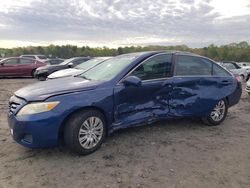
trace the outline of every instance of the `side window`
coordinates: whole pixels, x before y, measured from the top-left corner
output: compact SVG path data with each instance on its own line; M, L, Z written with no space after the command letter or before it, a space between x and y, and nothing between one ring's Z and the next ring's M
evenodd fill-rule
M142 64L133 71L130 75L136 76L138 77L142 80L148 80L155 79L164 78L172 76L171 72L172 62L172 55L168 54L164 54L162 55L158 55L149 59Z
M4 64L9 65L14 65L18 64L18 59L10 59L5 61L4 60Z
M211 75L212 73L212 62L204 58L192 56L183 55L179 55L178 57L177 55L177 60L175 64L175 75L180 76L187 76L204 75Z
M19 62L21 64L31 64L35 62L33 60L25 59L20 59Z
M220 76L231 76L231 74L224 69L218 65L214 63L213 68L213 75Z

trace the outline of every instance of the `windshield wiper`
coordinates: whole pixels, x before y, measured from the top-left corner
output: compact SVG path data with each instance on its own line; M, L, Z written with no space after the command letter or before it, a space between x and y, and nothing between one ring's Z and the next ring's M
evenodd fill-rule
M79 76L84 79L88 80L92 80L91 79L86 77L87 76L80 75L76 75Z

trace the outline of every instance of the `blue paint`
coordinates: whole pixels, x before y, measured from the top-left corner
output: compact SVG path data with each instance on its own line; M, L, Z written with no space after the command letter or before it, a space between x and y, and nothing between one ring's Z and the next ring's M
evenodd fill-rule
M109 133L121 128L154 122L160 119L187 117L202 117L208 115L218 101L224 98L228 99L229 106L237 104L240 98L242 90L240 85L232 75L225 76L221 77L217 76L174 76L163 79L147 81L142 81L140 86L126 86L120 82L129 71L146 59L163 52L145 52L137 54L139 56L115 77L109 81L97 81L87 80L77 77L56 79L48 82L42 82L25 87L15 92L15 96L10 99L10 104L14 103L21 104L17 108L8 113L8 120L10 128L12 128L14 133L14 139L19 143L27 147L33 148L44 147L52 147L58 145L59 137L59 131L64 122L69 115L82 108L95 108L101 111L106 118ZM51 111L42 113L24 116L17 116L18 111L28 103L39 101L60 101L59 105ZM25 134L30 134L34 138L30 144L23 138ZM173 54L173 58L181 53L180 52L165 52ZM174 61L173 63L173 71L174 69Z

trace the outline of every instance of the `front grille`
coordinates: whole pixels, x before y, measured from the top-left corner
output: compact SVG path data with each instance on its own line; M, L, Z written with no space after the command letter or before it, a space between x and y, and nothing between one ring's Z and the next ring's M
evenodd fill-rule
M17 111L20 110L21 106L22 108L26 102L26 101L15 96L13 96L10 98L8 110L10 114L16 114Z

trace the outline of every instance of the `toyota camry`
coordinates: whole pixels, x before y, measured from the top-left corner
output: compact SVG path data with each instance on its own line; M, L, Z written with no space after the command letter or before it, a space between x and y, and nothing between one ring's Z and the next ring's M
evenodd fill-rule
M109 134L116 130L154 122L163 119L190 117L201 118L206 125L214 126L221 124L227 116L228 109L239 102L242 91L240 80L225 69L208 58L185 52L171 52L157 51L155 52L143 52L120 55L110 59L75 77L57 79L46 82L42 82L27 86L15 92L9 102L8 120L12 136L17 143L30 148L51 147L57 146L63 139L63 144L71 150L80 154L90 154L99 148Z

